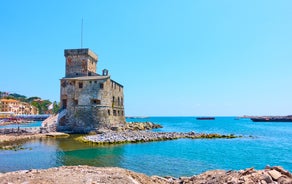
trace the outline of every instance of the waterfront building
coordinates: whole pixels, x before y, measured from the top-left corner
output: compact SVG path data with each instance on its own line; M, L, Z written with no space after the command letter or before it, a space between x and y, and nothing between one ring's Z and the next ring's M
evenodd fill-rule
M124 108L124 101L123 86L117 82L111 79L108 70L104 69L100 75L96 71L98 59L97 55L89 49L69 49L64 51L65 61L65 77L60 80L60 97L61 107L67 113L60 119L57 127L59 131L66 131L84 133L105 128L107 129L120 126L125 123Z
M37 108L33 106L28 103L19 101L20 100L10 99L0 99L0 112L3 112L12 113L15 115L34 115L38 114L38 110Z

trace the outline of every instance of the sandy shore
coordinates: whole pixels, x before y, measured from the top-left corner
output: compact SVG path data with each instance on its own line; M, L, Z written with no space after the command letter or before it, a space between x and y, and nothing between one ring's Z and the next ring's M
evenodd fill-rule
M50 184L56 183L61 184L73 183L88 184L141 184L179 184L183 183L188 184L201 184L205 183L214 184L235 184L239 183L260 184L276 183L283 184L292 184L292 174L280 167L267 167L263 170L254 170L253 168L237 171L230 171L218 170L208 171L199 175L188 177L181 177L179 178L154 176L150 177L143 174L120 168L108 167L76 166L63 166L56 168L52 168L44 170L25 170L0 174L0 184L14 183L15 184L25 183L34 184L39 184L43 183Z

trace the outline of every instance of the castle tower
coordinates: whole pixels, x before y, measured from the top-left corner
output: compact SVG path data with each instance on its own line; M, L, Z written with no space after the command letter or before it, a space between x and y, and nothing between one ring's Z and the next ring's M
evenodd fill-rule
M97 55L90 50L88 49L67 49L69 50L65 50L64 53L66 60L66 77L74 77L87 76L91 76L96 74L96 70L98 58Z
M88 133L88 132L106 128L107 129L120 126L125 123L124 108L124 103L123 86L115 81L111 79L107 69L103 70L102 75L96 74L96 69L98 58L90 49L69 49L64 51L66 66L66 70L65 77L60 80L60 95L61 107L66 110L66 115L59 120L58 129L60 131L67 131L77 133Z

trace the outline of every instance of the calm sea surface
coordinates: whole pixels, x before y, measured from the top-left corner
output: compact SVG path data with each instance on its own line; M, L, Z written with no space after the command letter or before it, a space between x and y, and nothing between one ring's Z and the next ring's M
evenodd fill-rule
M27 128L40 127L42 123L42 121L36 121L34 122L26 123L18 124L14 124L2 125L1 124L0 129L11 128L19 128L17 127L22 128Z
M168 131L187 132L191 131L200 132L243 135L243 138L231 139L215 139L211 140L203 139L194 140L188 139L184 139L158 142L131 144L127 144L112 146L95 146L74 141L74 135L69 138L45 139L28 141L22 144L23 150L15 151L8 151L0 150L0 172L5 172L23 169L42 168L46 168L64 165L84 165L82 164L97 166L116 166L151 175L191 176L208 170L221 169L229 170L234 169L238 170L251 167L258 169L262 169L267 165L280 165L292 173L292 123L255 123L248 119L241 119L237 120L233 117L217 117L212 121L200 121L193 117L151 117L144 119L129 119L126 121L151 121L163 125L164 128L155 131L167 132Z

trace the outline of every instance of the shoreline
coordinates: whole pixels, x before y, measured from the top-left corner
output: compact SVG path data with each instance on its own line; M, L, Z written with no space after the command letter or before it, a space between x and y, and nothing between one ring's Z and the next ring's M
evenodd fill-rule
M0 173L0 183L39 183L39 181L46 183L134 183L157 184L200 183L258 183L263 184L279 182L280 183L292 183L292 176L290 172L285 170L281 167L267 167L263 170L257 170L250 168L238 171L212 170L204 172L198 175L177 177L167 176L150 176L121 168L117 168L86 166L62 166L45 169L37 169ZM85 135L77 138L85 143L96 144L115 144L136 143L156 141L161 141L179 139L185 138L192 139L237 138L242 136L236 136L232 134L228 135L198 133L192 132L154 132L146 130L140 131L136 127L131 130L115 131L108 130L95 135ZM14 134L4 135L0 135L0 148L3 149L17 149L16 144L22 141L26 141L30 139L39 138L62 137L71 136L68 134L57 132L51 132L53 133L35 134L26 134L18 135ZM70 176L74 174L74 178ZM69 175L71 179L67 179ZM7 146L1 146L6 144Z
M228 183L232 184L241 183L260 184L275 183L292 184L292 174L279 166L272 167L268 166L262 170L256 170L252 168L237 171L233 170L226 171L224 170L215 170L207 171L198 175L187 177L182 176L178 178L176 178L169 176L161 177L163 176L148 176L144 174L121 168L115 167L96 167L84 165L82 166L67 166L55 167L47 169L38 169L14 171L15 172L0 173L0 183L28 183L33 184L40 183L104 183L113 184L117 183L138 184L136 183L145 184L174 184L187 183L191 184L212 183Z
M116 144L135 143L144 142L163 141L181 139L185 138L192 139L216 139L220 138L227 139L239 138L241 136L236 136L233 134L226 135L216 134L215 133L211 134L200 133L190 132L186 133L180 132L162 132L140 131L123 131L119 132L110 131L95 135L90 135L82 136L75 139L77 140L85 143L100 144Z
M65 133L59 132L50 132L52 133L27 134L0 134L0 150L3 149L13 149L18 146L16 145L19 143L20 143L33 139L41 138L66 137L70 136L70 135Z
M163 127L161 125L150 122L131 122L119 127L113 127L110 129L102 129L85 134L75 139L76 140L84 143L101 144L116 144L135 143L144 142L163 141L179 139L185 138L192 139L212 139L219 138L228 139L239 138L243 136L237 136L233 134L223 135L215 133L211 133L207 134L206 133L184 132L154 132L149 130L161 128ZM2 144L11 144L35 138L48 137L65 137L71 135L66 133L60 132L38 133L31 133L21 132L6 134L0 134L0 149ZM18 129L21 130L22 128Z
M37 122L35 121L28 120L22 119L18 120L10 121L2 121L0 122L0 126L13 125L18 125L27 124L33 122Z

